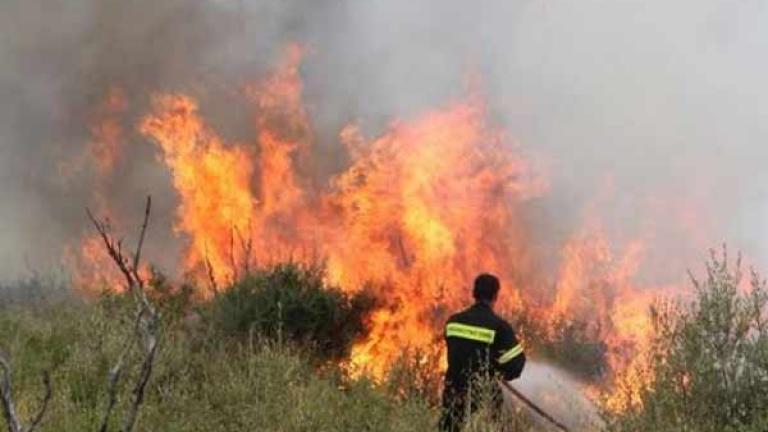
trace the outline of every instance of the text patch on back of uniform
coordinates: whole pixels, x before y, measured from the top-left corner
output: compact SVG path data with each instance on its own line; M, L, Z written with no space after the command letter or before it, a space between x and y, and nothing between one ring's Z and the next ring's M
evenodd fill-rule
M495 336L495 330L482 327L456 323L448 323L446 326L446 337L453 337L471 340L489 344L493 343Z

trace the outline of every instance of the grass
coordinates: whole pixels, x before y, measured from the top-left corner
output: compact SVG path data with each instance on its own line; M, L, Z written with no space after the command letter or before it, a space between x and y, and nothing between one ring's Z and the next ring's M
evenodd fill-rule
M193 305L190 286L176 289L156 274L151 295L163 314L160 349L137 431L433 431L437 430L439 377L429 372L434 360L404 349L402 359L382 383L347 376L338 362L360 331L368 301L353 299L322 286L318 275L280 266L272 272L257 273L238 283L230 293L204 305ZM660 303L651 316L655 329L654 349L643 365L653 377L635 400L628 400L625 411L604 413L608 431L728 431L755 432L768 430L768 313L768 297L764 282L754 274L744 291L740 268L713 254L705 279L693 281L698 296L690 304ZM20 288L0 287L0 295L10 293L0 308L0 348L12 361L15 398L21 417L28 420L38 407L43 391L41 372L50 370L55 394L41 431L96 431L107 403L107 375L120 355L135 309L127 296L108 295L86 302L55 288L55 295L47 295L42 282L27 281L24 286L35 288L32 296ZM139 349L135 346L128 356L111 430L117 429L138 370ZM580 328L563 326L561 345L585 347L584 363L599 362L600 347L581 335ZM464 432L482 432L502 429L487 406L469 421ZM511 432L532 430L520 414L501 419ZM300 315L305 318L273 329L284 313ZM336 331L343 335L342 344L328 343ZM306 298L319 307L312 310L303 309ZM306 343L317 338L321 343Z
M326 431L353 430L376 431L433 431L437 413L425 401L414 399L403 400L392 397L365 379L348 381L335 371L320 373L311 366L307 353L267 340L252 339L247 341L215 338L216 334L190 328L182 319L168 324L163 332L159 357L146 404L141 413L138 430L147 431ZM38 405L42 389L39 377L44 368L51 371L54 388L54 397L41 431L75 431L96 430L106 403L106 378L109 369L118 357L129 324L130 308L125 301L115 298L94 304L58 303L36 308L13 308L4 310L0 319L0 344L9 352L13 364L15 393L20 415L27 419ZM130 389L124 385L120 390L121 399L117 408L122 408ZM122 382L127 384L136 370L131 370Z
M232 307L233 297L223 297L224 305L209 304L196 307L198 313L181 313L190 307L188 290L183 287L175 293L161 280L153 282L159 289L152 293L164 313L159 355L136 430L146 431L435 431L439 414L435 397L437 387L434 373L428 390L417 384L427 379L424 370L412 367L407 355L388 380L376 384L365 377L350 378L316 346L296 344L303 339L282 338L252 331L247 334L216 321L222 307ZM13 366L14 393L20 417L27 421L36 411L43 393L41 375L44 370L50 371L54 390L54 397L39 431L96 431L108 401L106 377L120 355L132 322L133 306L127 295L105 295L94 301L82 301L71 295L4 304L0 309L0 346L10 359ZM118 390L119 399L110 430L117 430L131 392L130 385L138 372L139 350L135 346L127 358L127 367ZM495 430L496 426L481 413L466 430L473 431ZM275 296L274 285L256 297ZM324 311L335 309L321 300ZM317 300L317 292L313 288L310 295ZM287 276L282 267L277 276ZM294 282L296 273L287 278ZM297 294L292 287L288 295Z

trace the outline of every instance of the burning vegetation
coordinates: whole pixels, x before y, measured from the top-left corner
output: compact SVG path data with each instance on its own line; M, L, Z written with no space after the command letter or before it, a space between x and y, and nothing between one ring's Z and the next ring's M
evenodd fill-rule
M323 268L324 281L350 295L366 292L376 303L366 320L367 332L352 346L348 370L383 378L407 349L421 354L437 376L442 367L441 327L448 314L469 301L468 283L480 270L499 274L504 289L499 310L517 322L528 349L533 355L566 365L585 380L585 391L596 394L616 380L637 389L646 379L636 373L632 363L646 352L651 325L646 312L656 296L681 291L676 283L659 286L638 283L638 272L648 245L642 237L614 243L594 215L563 244L555 266L542 266L541 246L533 233L529 208L551 191L547 176L501 128L493 123L479 92L469 91L466 96L410 118L393 120L378 136L369 137L353 122L339 131L337 139L344 151L335 153L337 169L328 174L315 165L321 149L304 104L301 74L302 48L292 44L266 79L243 87L242 103L250 113L254 134L246 139L226 140L204 114L204 108L191 93L153 93L149 105L132 125L130 119L116 120L129 102L117 87L110 87L93 129L91 156L101 182L107 182L130 147L150 142L158 162L166 168L177 199L173 234L184 244L175 273L195 286L195 297L204 302L256 271L285 261ZM80 286L117 286L115 276L103 273L98 240L87 236L68 258ZM110 216L110 198L96 190L94 198L99 213Z
M497 311L512 323L531 362L517 385L536 401L552 402L556 419L589 414L608 430L766 430L762 406L768 404L765 283L755 273L749 281L719 253L700 269L700 254L724 239L753 256L760 254L766 128L758 113L766 107L754 37L767 28L750 6L676 5L500 2L481 8L461 2L303 2L71 0L50 5L44 0L12 0L0 15L3 105L0 112L1 187L7 202L0 213L0 401L11 431L143 429L161 430L350 430L364 423L375 431L433 429L445 358L442 329L447 316L470 303L470 282L481 271L498 275L502 286ZM2 278L24 267L50 269L62 261L64 277L51 283L36 276L7 288ZM136 201L152 195L152 224L144 223L140 240L115 236L136 231ZM493 430L494 418L480 418L469 430ZM529 430L521 415L512 430Z

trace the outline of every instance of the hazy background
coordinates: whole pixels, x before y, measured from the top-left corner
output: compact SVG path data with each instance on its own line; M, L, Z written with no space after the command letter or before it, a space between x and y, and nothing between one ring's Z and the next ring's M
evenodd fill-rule
M178 247L170 232L174 206L168 173L155 159L153 148L137 136L131 136L114 180L95 186L92 166L76 161L88 149L88 123L110 84L124 88L128 99L127 126L136 123L153 91L183 90L198 97L215 128L230 139L252 136L250 117L237 100L241 86L264 75L287 42L299 42L308 49L302 68L306 101L319 138L322 158L332 165L338 129L349 121L358 121L369 136L380 132L392 118L406 118L464 95L469 77L477 77L492 115L551 179L552 191L535 205L537 235L547 244L557 245L595 213L613 237L642 235L650 239L649 266L663 268L671 255L702 256L705 248L726 241L768 272L768 68L768 3L757 0L714 1L568 0L423 1L401 0L332 1L166 0L3 0L0 13L0 279L16 277L32 268L46 271L58 265L63 245L75 240L87 226L82 208L92 204L96 186L115 198L116 209L138 220L142 196L151 192L156 198L154 258L167 266Z

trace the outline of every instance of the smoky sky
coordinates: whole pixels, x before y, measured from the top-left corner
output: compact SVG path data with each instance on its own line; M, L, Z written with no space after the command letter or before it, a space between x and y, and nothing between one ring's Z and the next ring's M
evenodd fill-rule
M550 180L550 192L532 203L536 235L555 249L593 214L599 214L605 229L617 238L644 235L651 239L647 262L662 267L670 255L694 257L723 242L743 251L759 268L768 266L768 121L768 4L758 1L679 0L675 2L628 0L423 1L397 0L334 1L164 0L5 0L0 11L0 277L14 277L30 267L47 269L57 265L63 245L79 237L87 227L83 208L92 204L93 174L88 167L62 176L60 164L83 153L89 139L88 121L109 85L123 87L130 103L123 121L134 126L146 109L151 92L184 91L200 99L202 112L226 139L240 140L252 135L250 116L239 96L243 85L259 79L272 67L286 43L297 42L307 50L301 70L307 107L318 137L318 156L333 169L341 126L357 121L369 137L381 132L394 118L406 119L467 95L468 81L476 82L492 117ZM174 196L167 171L158 163L152 146L135 134L128 137L117 176L102 186L121 214L138 219L143 195L157 196L155 251L161 261L179 247L172 234Z

